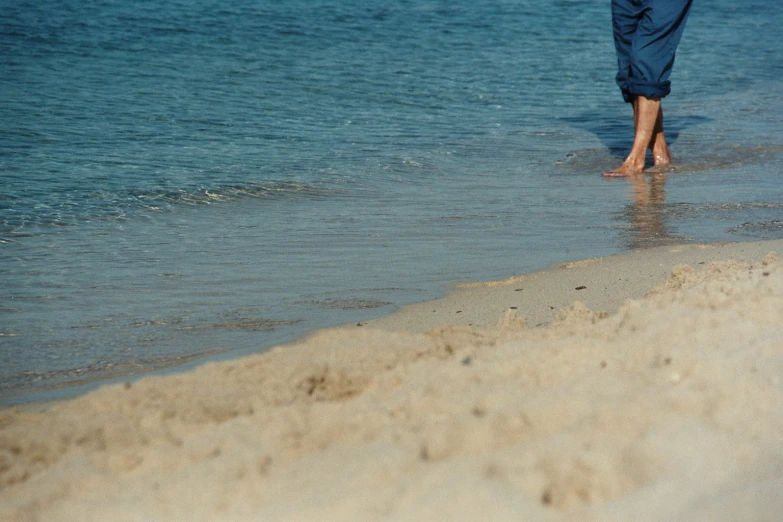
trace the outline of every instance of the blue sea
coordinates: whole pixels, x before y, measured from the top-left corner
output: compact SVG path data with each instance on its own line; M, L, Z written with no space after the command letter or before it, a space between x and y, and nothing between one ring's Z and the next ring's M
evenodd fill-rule
M99 385L261 351L322 327L357 322L392 312L403 304L442 296L453 283L503 278L560 262L667 244L783 238L783 53L779 38L783 9L779 1L695 1L672 75L673 93L664 101L667 135L678 166L674 172L633 180L603 180L600 173L620 164L632 139L631 113L614 82L616 66L608 1L552 0L0 0L0 405L74 396Z

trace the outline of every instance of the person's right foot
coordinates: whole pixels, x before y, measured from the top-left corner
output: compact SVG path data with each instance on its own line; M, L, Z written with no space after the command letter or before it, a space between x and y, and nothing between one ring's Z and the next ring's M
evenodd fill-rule
M626 160L621 166L616 169L602 173L604 177L623 177L636 176L640 175L644 173L644 165L639 165L631 162L630 159L626 159Z

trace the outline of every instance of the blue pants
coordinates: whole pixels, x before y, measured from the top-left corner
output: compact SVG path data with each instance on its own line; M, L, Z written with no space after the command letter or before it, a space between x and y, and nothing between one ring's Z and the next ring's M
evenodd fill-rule
M671 89L669 79L677 50L693 0L611 0L614 41L617 53L619 70L616 79L626 102L631 102L639 95L649 98L662 98L669 94Z

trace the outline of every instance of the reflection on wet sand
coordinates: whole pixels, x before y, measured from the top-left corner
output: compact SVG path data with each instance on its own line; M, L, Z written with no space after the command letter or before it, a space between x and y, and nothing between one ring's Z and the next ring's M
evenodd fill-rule
M630 191L631 203L622 211L622 217L628 221L630 225L628 231L627 244L629 248L643 248L683 242L685 238L674 235L670 230L666 220L665 187L667 175L664 171L645 175L627 178L632 187Z

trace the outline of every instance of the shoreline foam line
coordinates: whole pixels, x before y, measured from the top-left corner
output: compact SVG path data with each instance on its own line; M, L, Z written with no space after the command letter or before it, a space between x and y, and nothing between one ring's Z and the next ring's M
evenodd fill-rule
M506 520L563 521L774 520L783 510L783 257L783 241L671 247L567 264L506 281L468 285L443 299L409 306L394 316L360 327L354 325L315 332L299 342L235 360L209 363L188 372L104 387L81 397L35 409L0 409L0 520L396 520ZM543 297L523 301L517 294L538 289ZM416 323L417 306L433 314ZM566 302L559 312L549 309Z

